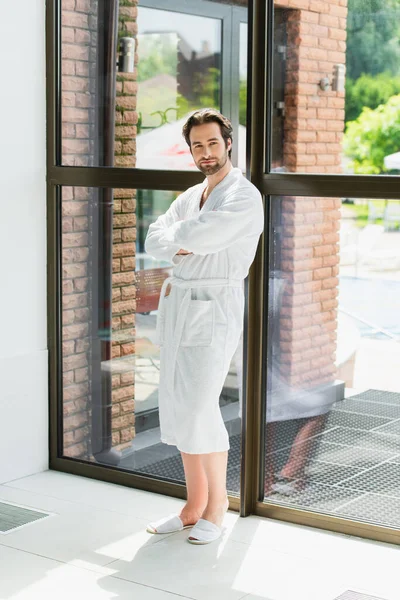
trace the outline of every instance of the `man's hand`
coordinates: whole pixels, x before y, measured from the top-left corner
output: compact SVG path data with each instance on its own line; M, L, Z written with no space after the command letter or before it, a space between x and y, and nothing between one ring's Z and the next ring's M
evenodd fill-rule
M193 254L193 253L183 249L181 249L175 254L180 255L188 255Z

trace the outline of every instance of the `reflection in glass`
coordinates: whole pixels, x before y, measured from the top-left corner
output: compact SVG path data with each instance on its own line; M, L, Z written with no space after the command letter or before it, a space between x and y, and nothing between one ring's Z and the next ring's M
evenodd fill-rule
M400 389L397 373L400 356L400 329L397 315L400 302L400 201L343 201L333 198L309 198L273 197L272 202L273 224L272 270L269 285L269 316L266 412L265 501L383 524L400 528L398 490L400 471Z
M137 167L147 169L195 169L189 150L181 135L182 124L191 111L203 107L221 108L222 19L213 18L138 6L136 1L119 3L114 0L107 2L95 0L77 4L72 11L70 2L62 0L62 158L65 165Z
M112 466L171 480L184 481L184 473L180 454L176 448L160 443L158 408L159 348L156 342L156 319L160 290L165 278L171 274L171 263L155 260L144 252L144 242L149 225L165 212L178 194L173 191L64 187L62 191L62 296L63 414L63 456ZM241 371L241 351L240 347L231 366L220 400L221 409L231 440L228 477L230 491L238 494L240 478L240 432L238 375Z
M208 106L221 109L221 21L214 19L147 8L140 8L138 18L138 112L137 167L152 169L196 169L189 150L181 134L182 127L188 115L194 110Z

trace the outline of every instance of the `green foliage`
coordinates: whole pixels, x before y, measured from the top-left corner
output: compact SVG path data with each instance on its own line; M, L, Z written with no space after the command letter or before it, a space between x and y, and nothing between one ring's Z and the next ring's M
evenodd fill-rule
M356 227L361 229L370 223L370 206L372 205L379 216L374 220L374 224L383 225L383 216L385 207L387 204L387 200L356 200L354 204L346 204L347 211L352 212Z
M400 39L399 35L400 29L399 25L400 19L400 0L349 0L348 4L347 33L347 50L346 54L347 76L351 79L357 79L364 73L375 75L385 71L395 74L399 74L400 56Z
M219 108L220 102L220 87L221 73L220 69L214 68L210 68L206 70L208 71L195 73L193 84L193 92L196 97L196 101L202 107Z
M400 93L400 76L394 76L388 72L374 76L368 75L362 75L355 81L349 78L346 81L346 92L345 109L346 121L352 121L358 118L364 107L375 109L380 105L386 103L392 96Z
M140 103L143 114L143 124L156 127L160 125L160 119L155 116L155 110L176 109L177 118L183 117L192 110L203 107L219 107L220 101L220 69L210 68L206 71L195 73L193 78L192 93L192 98L188 99L181 94L161 84L156 87L141 88ZM177 40L175 34L159 34L143 35L139 42L138 82L141 83L149 80L159 75L171 75L176 81L178 64ZM173 121L173 117L169 115L168 119Z
M195 73L193 77L192 92L190 99L161 83L145 85L140 87L139 107L141 115L138 127L156 127L162 124L162 118L154 113L171 109L176 109L176 115L178 119L197 109L204 107L219 108L221 92L221 70L216 68L210 68L205 71ZM174 34L162 33L164 34L147 34L140 36L139 43L138 83L146 82L159 75L171 75L176 81L178 64L177 40ZM246 125L246 108L247 96L246 81L242 80L240 84L239 101L239 120L242 125ZM174 116L172 112L168 116L168 120L174 120Z
M373 110L365 107L357 120L348 123L344 139L344 153L352 159L352 166L356 174L376 174L388 172L384 165L384 156L400 151L400 94L390 98L388 102Z
M193 86L192 90L194 98L190 100L181 94L177 94L178 119L186 115L190 112L203 107L219 108L220 102L220 70L216 68L209 68L207 71L195 73L193 79Z
M157 75L166 74L176 77L177 71L177 49L176 42L172 34L151 34L140 36L138 71L138 82L145 81Z

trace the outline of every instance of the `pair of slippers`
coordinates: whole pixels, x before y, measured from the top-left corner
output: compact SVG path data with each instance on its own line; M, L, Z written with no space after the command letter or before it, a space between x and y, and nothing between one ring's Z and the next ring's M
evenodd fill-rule
M191 529L190 536L187 538L189 543L197 545L202 545L210 543L217 540L222 535L222 529L213 523L204 519L200 519L195 525L184 526L179 516L174 514L149 524L146 531L153 534L166 534L173 533L187 529Z

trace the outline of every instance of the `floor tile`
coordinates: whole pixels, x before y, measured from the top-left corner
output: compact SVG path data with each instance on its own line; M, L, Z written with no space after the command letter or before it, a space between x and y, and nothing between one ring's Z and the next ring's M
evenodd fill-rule
M339 484L339 488L351 488L382 495L400 498L400 464L392 463L383 463L374 468L354 476ZM399 527L400 525L400 513L399 515Z
M383 450L376 448L358 448L329 443L321 442L315 457L318 460L325 462L352 467L358 469L366 469L374 466L378 463L389 460L398 454L392 450Z
M343 585L340 581L340 576L333 578L328 576L329 565L323 563L320 559L316 559L312 562L301 556L288 555L283 558L277 554L265 554L251 547L246 557L246 561L237 576L237 585L244 587L247 581L251 589L250 598L258 599L285 600L331 600L343 589Z
M379 402L366 401L352 397L339 402L334 406L336 411L356 413L362 415L367 415L395 419L400 418L400 406L398 402L395 404L387 404Z
M92 600L131 600L135 598L142 600L185 600L185 599L150 587L146 587L112 577L104 573L96 573L35 555L17 550L0 546L0 597L9 600L55 600L66 600L86 598Z
M375 448L388 451L392 451L400 453L400 438L383 434L383 428L378 430L370 431L365 431L352 428L339 427L326 432L323 436L322 441L363 448Z
M316 460L312 460L307 470L307 480L316 483L323 483L329 485L334 485L344 480L361 472L361 469L358 469L342 465L337 465Z
M0 485L0 498L8 502L12 502L32 508L51 511L52 516L0 537L0 544L66 562L76 561L77 564L84 564L89 568L105 565L123 555L128 549L151 545L161 541L155 536L150 536L145 531L148 521L127 515L60 500ZM97 492L96 486L93 486L93 495ZM134 491L132 497L136 496Z
M188 531L166 536L153 536L145 531L146 519L137 517L137 513L148 510L144 504L148 500L155 518L167 514L168 508L178 507L183 502L157 495L54 472L49 472L0 486L0 499L55 513L53 517L6 536L0 536L0 597L9 600L61 600L73 598L132 600L281 600L333 600L349 589L362 591L386 600L398 600L398 568L400 551L398 547L256 517L240 518L236 513L227 512L222 540L207 546L193 546L187 543ZM362 492L355 490L312 483L302 502L310 502L309 508L323 507L332 512L357 519L362 505L371 511L379 512L379 502L388 502L387 498ZM354 471L353 465L333 465L335 476ZM398 513L400 499L394 498L387 504L388 514ZM344 447L335 444L326 444L336 449ZM399 467L391 461L389 469Z
M277 556L264 562L260 553L252 558L252 548L247 558L253 561L254 575L252 594L257 598L270 598L274 600L333 600L347 589L362 590L388 600L394 600L399 597L394 595L396 589L398 595L398 583L396 566L398 559L398 551L388 551L380 556L385 557L386 563L378 560L379 553L364 551L366 544L360 542L358 546L358 552L352 555L342 554L338 548L333 551L324 552L320 550L319 556L314 556L312 560L300 554L286 556L284 561Z
M280 535L286 542L281 546L282 552L275 550L279 534L279 524L274 523L276 530L275 541L271 541L271 528L257 527L256 520L241 519L240 521L248 522L252 531L252 537L246 540L252 544L236 543L233 538L238 532L229 528L221 542L206 547L193 547L186 543L184 532L170 537L151 549L125 557L108 566L119 572L113 576L145 584L151 581L153 586L200 600L207 599L239 599L242 593L254 594L256 598L267 598L273 600L332 600L348 587L348 583L359 586L365 566L371 571L368 585L378 587L382 572L372 566L383 562L387 588L394 584L397 578L395 565L399 554L389 546L374 544L367 545L364 541L293 526L287 528L287 535ZM360 564L353 563L356 557ZM257 541L255 531L260 534ZM181 570L185 564L185 575ZM259 520L263 526L265 520Z
M333 410L329 415L326 425L326 428L335 427L333 426L352 427L359 429L370 430L382 425L389 423L392 419L391 418L374 416L355 413L337 410Z
M7 486L57 498L71 502L78 502L85 505L117 512L152 521L176 511L182 504L181 500L113 484L54 471L48 471L33 476L9 482Z
M334 560L336 555L340 554L345 559L351 559L360 553L366 542L358 538L336 533L328 533L318 529L286 523L271 519L254 517L240 518L234 513L228 512L224 521L229 539L238 541L260 549L260 553L274 551L295 556L300 556L307 559L311 562L323 555L329 560ZM385 560L389 551L394 549L390 545L370 543L365 555L373 557L377 560Z
M271 494L264 500L268 503L290 506L328 513L347 502L360 496L360 492L350 489L329 486L311 482L306 484L304 489L293 493L289 496L277 493Z
M350 517L357 520L384 526L389 526L395 528L399 528L399 538L400 536L400 498L389 497L376 494L365 494L359 499L357 499L340 508L338 512L341 516Z
M0 485L0 500L4 500L6 502L12 502L26 506L35 509L35 508L49 512L61 513L81 511L82 505L76 502L72 502L30 491L11 487L7 485Z
M384 390L368 389L356 394L352 396L354 400L355 399L359 399L372 402L387 404L399 405L399 392L391 392Z
M400 419L393 421L378 428L374 431L381 433L393 435L400 436Z
M227 536L212 544L203 546L196 546L189 544L186 540L189 532L180 532L152 547L136 553L134 557L130 554L108 566L119 572L118 577L146 585L150 584L160 589L190 597L196 600L239 600L247 593L251 592L250 581L243 587L236 582L238 572L243 567L243 563L249 550L249 546L229 539Z

